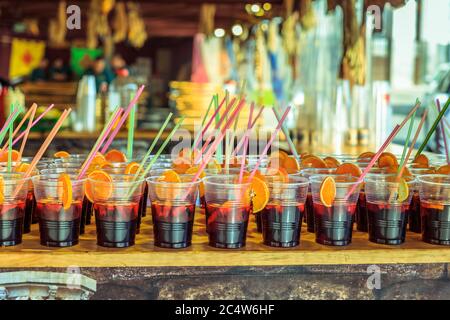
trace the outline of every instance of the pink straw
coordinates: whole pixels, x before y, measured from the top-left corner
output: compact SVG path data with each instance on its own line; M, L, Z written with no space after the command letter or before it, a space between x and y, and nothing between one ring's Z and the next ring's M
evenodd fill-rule
M145 87L143 84L138 90L125 111L123 115L120 119L119 122L112 133L109 137L109 138L103 147L101 151L101 153L105 153L113 141L115 137L120 130L127 118L143 91Z
M54 104L51 104L51 105L47 107L48 108L34 120L31 126L31 128L35 126L54 106ZM27 133L24 131L19 134L19 136L12 142L13 146Z
M450 164L450 161L449 157L447 140L444 128L444 121L442 121L446 118L442 117L440 127L444 142L445 152L447 164ZM436 99L436 103L437 107L439 113L441 113L441 107L439 99Z
M287 116L291 109L290 105L286 110L278 123L278 124L269 141L259 156L259 158L254 168L249 177L249 181L251 181L256 173L261 163L263 158L267 153L275 138L278 134Z
M232 151L231 157L235 156L241 148L244 143L244 140L245 136L241 138L233 152ZM256 116L251 125L251 130L255 126L258 119L261 115L264 108L264 106L262 106Z
M244 136L245 140L244 143L244 147L241 164L239 179L239 183L242 183L243 176L245 165L245 159L247 152L249 136L251 128L253 112L254 110L254 103L252 103L250 107L250 112L248 122L247 131L246 131Z
M349 191L344 198L344 201L347 201L350 196L355 190L360 183L364 180L364 178L372 168L375 164L382 153L392 141L395 137L398 132L400 131L401 127L400 125L396 125L395 127L387 139L375 155L371 160L368 165L362 173L355 184L351 187Z
M110 122L104 133L103 137L101 138L99 142L91 152L91 153L88 158L85 162L82 167L82 169L77 178L77 180L81 179L83 177L94 158L103 143L111 130L114 124L120 116L122 112L121 113L122 109L119 109L119 111ZM125 115L122 117L125 118Z
M203 137L206 132L220 110L224 104L226 100L224 97L220 104L214 112L213 114L206 125L202 130L200 137L197 140L193 148L194 151L198 146L201 141L203 141Z

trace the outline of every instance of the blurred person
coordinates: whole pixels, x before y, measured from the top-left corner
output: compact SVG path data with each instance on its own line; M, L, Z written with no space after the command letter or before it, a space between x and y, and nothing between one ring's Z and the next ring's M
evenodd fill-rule
M129 71L125 61L120 54L114 54L114 55L111 60L111 64L113 71L116 76L121 76L125 77L129 75Z
M93 61L92 66L88 69L86 70L85 74L90 75L95 75L96 87L98 93L101 87L105 82L108 86L111 83L114 78L114 74L104 57L100 56Z
M64 61L60 58L56 58L58 59L54 60L50 68L49 69L49 79L55 81L65 81L69 80L70 76L70 72L68 68L64 63Z
M32 71L30 76L30 80L33 82L45 81L48 80L48 65L49 63L47 59L45 58L40 61L39 66Z

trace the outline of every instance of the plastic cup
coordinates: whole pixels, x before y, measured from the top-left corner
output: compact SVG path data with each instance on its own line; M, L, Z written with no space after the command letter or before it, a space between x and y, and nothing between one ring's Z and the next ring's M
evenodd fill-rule
M409 190L409 196L402 202L397 201L397 195L398 185L395 174L380 174L378 175L368 175L365 179L365 186L369 223L369 241L380 244L397 245L405 242L407 219L407 211L411 202L412 195L415 187L415 179L407 179Z
M288 182L283 182L279 177L273 176L266 176L266 180L268 184L270 195L268 203L261 213L263 242L266 245L274 247L294 247L299 245L300 239L301 226L305 208L305 202L307 195L309 183L308 179L297 175L290 175Z
M352 233L354 217L356 210L356 203L358 199L360 185L357 181L358 179L349 175L316 175L310 178L313 199L316 242L321 244L335 246L344 246L350 244L352 239ZM320 188L323 181L327 176L333 176L336 186L336 196L330 207L325 206L320 199ZM347 199L344 198L350 190L355 184L359 184Z
M149 190L149 194L152 210L153 227L155 246L166 248L182 248L189 247L192 242L192 237L195 211L195 207L200 179L192 183L193 175L180 175L181 182L163 182L159 181L161 176L152 176L147 179Z
M204 178L206 207L205 211L207 215L207 227L209 239L209 245L213 247L231 249L244 247L246 243L246 237L249 217L252 211L251 207L250 190L250 183L239 183L237 175L213 175Z
M63 188L62 183L58 181L60 174L52 174L40 175L33 177L37 205L36 206L36 213L39 218L40 241L41 245L52 247L68 247L73 246L79 243L80 226L82 213L82 203L84 195L84 184L85 180L76 180L76 174L70 174L72 189L72 200L68 207L64 208L63 199Z
M143 195L144 186L145 180L139 180L133 181L133 175L111 175L112 183L97 180L90 178L87 179L86 186L90 190L92 198L96 224L97 234L97 242L98 246L119 248L128 247L134 245L138 220L138 216L139 204Z
M23 178L23 173L8 173L2 172L0 174L3 180L2 192L3 200L0 206L0 246L12 246L20 244L22 240L25 212L25 203L28 191L29 178Z
M313 198L311 190L311 183L308 188L308 192L305 204L305 212L307 227L308 232L314 233L314 213ZM335 168L305 168L301 170L300 174L309 180L312 176L316 175L325 174L332 174L335 172Z
M423 175L418 177L420 199L420 203L422 236L422 240L428 243L443 245L450 245L450 176L438 174L432 174L428 175Z

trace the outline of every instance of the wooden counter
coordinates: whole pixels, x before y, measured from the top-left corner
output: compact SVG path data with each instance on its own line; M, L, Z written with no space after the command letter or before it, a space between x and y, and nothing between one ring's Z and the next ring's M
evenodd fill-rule
M366 233L354 232L353 243L345 247L331 247L315 244L313 233L307 233L304 225L301 236L301 243L299 247L286 249L273 248L262 245L262 235L256 232L256 225L251 221L247 238L247 246L242 249L232 250L216 249L208 246L208 240L204 225L204 216L202 210L198 209L193 238L193 244L190 248L174 250L157 248L153 244L153 234L149 216L145 217L141 229L141 234L137 236L137 242L134 247L123 249L111 249L98 247L96 243L95 224L87 226L86 234L81 237L79 245L69 248L58 249L42 247L39 243L38 225L33 225L32 233L24 236L24 243L14 247L0 248L0 268L63 267L74 265L81 267L164 267L199 266L278 266L301 265L340 265L363 264L428 263L443 263L450 262L450 247L432 245L421 242L419 234L408 233L405 244L398 246L377 245L369 242Z

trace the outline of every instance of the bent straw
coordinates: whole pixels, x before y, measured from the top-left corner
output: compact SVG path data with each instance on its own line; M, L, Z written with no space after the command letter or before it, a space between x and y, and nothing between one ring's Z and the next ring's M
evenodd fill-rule
M113 141L115 137L120 130L122 126L126 120L133 107L136 103L143 91L145 87L143 84L138 90L125 111L123 115L120 119L114 130L109 137L107 141L103 147L101 151L101 153L105 153Z
M428 111L429 110L425 110L420 122L417 130L413 139L411 143L407 154L405 158L404 162L401 167L397 176L397 181L399 181L402 176L404 170L411 154L414 148L414 147L426 118Z
M450 105L450 98L449 98L441 111L438 115L430 129L427 134L426 137L416 153L414 159L416 159L422 152L426 146L428 142L435 130L438 124L447 110Z
M165 148L172 138L175 133L179 128L182 124L186 116L182 116L179 121L172 130L161 146L144 171L141 176L145 178L145 177L151 169L154 164ZM128 196L129 196L134 193L134 192L138 186L139 185L136 185L131 188L129 194L128 192ZM138 178L139 177L135 176L132 181L135 182Z
M245 159L247 152L248 145L249 140L248 137L250 133L252 120L254 109L254 103L252 103L250 107L250 114L249 114L247 130L245 133L244 137L245 137L243 154L243 158L241 162L241 165L239 177L239 183L242 183L243 176L245 165Z
M194 151L198 146L198 143L203 140L203 137L206 132L213 121L217 116L218 115L220 110L224 104L225 102L225 98L223 98L221 102L214 112L207 124L203 129L201 132L200 138L197 141L193 148ZM214 99L218 99L218 97ZM216 101L217 103L217 100Z
M371 160L368 165L362 173L355 184L351 187L349 191L346 195L343 200L347 201L350 196L355 190L360 183L364 180L364 178L372 168L375 164L376 162L383 152L392 141L395 137L401 128L401 126L400 125L396 125L391 133L383 144L379 149L375 155Z
M19 162L22 158L22 155L24 150L30 130L32 126L33 121L37 107L37 104L34 103L31 108L32 110L32 112L29 119L27 127L24 132L25 134L20 147L19 152ZM13 144L14 143L11 143L11 147Z
M13 137L19 132L25 122L29 117L33 110L33 106L35 109L37 106L34 102L31 108L26 112L24 116L21 120L16 128L13 133ZM3 153L9 145L9 139L2 148L1 147L0 154L4 154Z
M291 138L290 137L288 130L285 125L282 125L282 130L285 136L292 154L293 154L297 161L300 162L300 157L297 152L296 148ZM280 121L280 113L277 107L275 106L272 108L277 121Z
M410 125L409 126L407 135L403 149L401 158L400 165L397 172L398 174L404 163L405 156L408 149L408 145L410 140L410 135L411 137L412 130L414 123L416 111L415 111L409 121L410 121Z
M81 179L84 175L88 168L92 162L96 154L112 129L112 128L114 124L120 116L123 110L122 108L118 107L117 107L113 114L110 118L107 124L102 131L96 142L87 157L80 170L80 172L77 177L77 180Z
M445 153L447 164L450 164L448 149L448 147L447 138L445 132L444 123L445 117L443 117L440 124L441 133L443 137L445 150ZM439 113L441 112L441 108L439 99L436 99L436 105Z
M206 121L206 119L209 113L212 106L215 101L217 94L216 94L212 96L211 100L204 116L202 120L200 130L197 135L194 139L191 150L194 150L194 146L198 143L197 142L201 135L203 127Z
M54 104L51 104L44 112L37 117L35 121L34 120L31 127L33 127L49 112L54 106ZM23 132L13 141L13 145L15 145L25 134L25 132Z
M287 116L291 109L290 105L285 111L283 115L279 121L277 126L274 132L273 132L269 141L259 156L259 158L254 168L249 177L249 181L253 181L252 180L261 163L263 158L267 153L275 138L279 132Z
M157 135L153 141L150 147L139 165L138 169L137 170L133 179L137 179L139 172L140 174L141 169L147 160L157 143L160 137L165 129L173 114L174 113L170 112L164 123L160 129Z
M251 125L251 129L253 129L256 124L256 123L258 119L261 115L265 107L266 106L262 106L259 111L256 115ZM232 153L231 155L232 157L236 155L241 148L244 142L244 137L242 137L240 141L238 143L236 147Z

